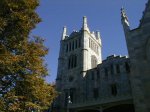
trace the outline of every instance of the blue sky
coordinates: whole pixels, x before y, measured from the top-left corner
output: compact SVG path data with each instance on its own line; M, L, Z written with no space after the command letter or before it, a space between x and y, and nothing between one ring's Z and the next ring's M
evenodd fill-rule
M49 74L51 75L46 78L47 83L48 82L54 82L57 74L57 62L59 50L59 45L61 37L62 31L63 26L67 26L68 34L69 34L74 30L80 30L80 29L82 25L82 18L83 16L87 16L88 21L88 25L91 31L95 31L99 30L101 32L102 40L102 58L104 59L108 56L113 54L120 55L128 55L125 40L124 34L121 23L120 12L121 7L123 6L126 10L129 20L131 29L133 29L137 27L142 16L142 12L144 11L145 5L148 0L41 0L40 5L37 9L37 12L42 19L42 22L38 24L36 28L32 31L31 35L37 35L43 37L45 40L45 44L49 49L49 53L46 57L45 60L48 65Z

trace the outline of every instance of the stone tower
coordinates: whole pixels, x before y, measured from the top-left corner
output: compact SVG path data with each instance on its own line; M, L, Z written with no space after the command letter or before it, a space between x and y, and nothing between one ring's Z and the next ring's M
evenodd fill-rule
M131 67L131 73L130 77L132 90L133 95L133 99L135 107L135 111L138 112L150 112L150 0L148 0L148 2L146 5L145 11L143 12L143 16L140 22L140 24L138 28L134 29L131 30L129 24L128 19L125 13L124 9L123 8L121 12L122 14L122 24L124 29L126 40L128 51L130 57Z
M58 62L58 70L56 82L56 88L59 94L53 106L54 108L54 112L109 112L150 112L150 0L148 0L145 11L143 12L143 16L141 20L138 28L130 30L129 20L123 7L121 10L121 19L125 34L129 57L123 56L114 56L116 55L109 56L104 60L102 62L101 49L101 40L99 31L95 33L93 32L91 33L88 26L86 17L83 17L83 23L82 27L80 31L73 31L68 37L67 32L67 28L64 26L62 36L60 43L60 50Z
M62 37L60 43L60 49L58 63L58 70L56 82L56 88L58 92L59 90L59 96L55 104L55 106L61 110L56 110L59 112L59 111L63 112L67 108L68 98L69 96L72 102L78 102L75 100L80 100L80 102L84 101L85 92L84 89L84 81L82 81L85 76L86 76L87 70L97 67L97 65L101 63L102 62L101 49L101 43L100 32L96 31L91 33L88 26L87 21L87 19L84 15L83 20L82 27L80 31L74 31L69 35L67 35L67 29L65 26L63 29ZM75 97L78 96L78 99Z

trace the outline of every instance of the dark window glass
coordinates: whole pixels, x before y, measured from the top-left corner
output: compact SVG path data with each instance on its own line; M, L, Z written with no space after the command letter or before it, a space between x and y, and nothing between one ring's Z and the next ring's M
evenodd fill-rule
M114 96L118 95L117 94L117 88L116 84L112 84L111 87L111 94Z
M72 50L74 50L74 40L72 43Z
M91 74L91 79L94 80L94 71L92 71Z
M71 68L75 67L74 66L74 56L71 56Z
M68 64L68 69L75 68L77 65L77 56L76 55L72 55L69 57Z
M77 39L75 42L75 48L77 48Z
M68 69L70 69L71 62L71 58L69 56L68 65Z
M71 51L71 43L69 43L69 51Z
M103 69L105 70L105 78L108 79L108 69L107 68Z
M68 52L68 43L66 46L66 52Z
M81 39L79 39L79 47L81 47Z
M74 78L71 76L69 78L69 82L72 82Z
M77 56L74 56L74 67L78 66L77 65Z
M98 69L97 72L97 79L100 79L100 73Z
M120 73L120 67L117 63L116 68L116 72L119 73Z
M125 68L128 73L130 72L130 67L128 63L129 62L125 62Z
M110 71L111 69L111 74L115 74L114 73L113 65L111 65Z
M94 88L93 91L93 96L96 100L99 96L99 93L98 88Z

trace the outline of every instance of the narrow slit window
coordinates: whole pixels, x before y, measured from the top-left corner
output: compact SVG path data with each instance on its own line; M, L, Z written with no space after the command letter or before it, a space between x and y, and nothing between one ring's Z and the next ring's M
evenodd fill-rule
M125 68L128 73L130 72L130 67L128 63L129 62L125 62Z
M93 91L93 97L96 99L98 99L99 95L99 90L98 92L99 89L98 88L94 88Z
M75 42L75 48L77 48L77 39Z
M119 73L120 73L120 67L118 63L116 66L116 72Z
M71 43L69 43L69 51L71 51Z
M74 40L72 43L72 50L74 50Z
M111 75L115 74L114 73L113 65L111 65L110 69L111 71Z
M79 47L81 47L81 39L77 40L79 41Z
M105 78L108 79L108 69L107 68L103 69L105 70Z
M117 88L116 84L112 84L111 87L111 94L114 96L118 95L117 94Z
M66 46L66 52L68 52L68 43Z

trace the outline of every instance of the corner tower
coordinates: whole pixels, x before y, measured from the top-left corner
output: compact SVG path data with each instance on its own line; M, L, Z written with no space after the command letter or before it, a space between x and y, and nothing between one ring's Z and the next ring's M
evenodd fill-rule
M82 73L83 77L86 75L86 71L90 69L94 68L99 64L102 62L101 49L101 41L100 34L97 30L97 32L92 31L94 32L90 32L87 22L87 19L84 15L83 20L83 25L81 29L82 35L81 34L82 49L81 47L82 53L82 71L81 71L83 74Z
M63 108L64 110L67 105L67 99L69 95L71 97L71 101L75 101L76 100L75 96L81 96L82 99L82 94L84 97L84 91L81 86L82 85L82 80L86 75L87 70L97 67L97 65L101 63L102 62L101 47L101 41L100 32L96 31L97 32L90 32L87 22L87 19L84 15L83 20L82 27L80 31L74 31L69 35L67 35L67 29L65 26L63 29L62 37L60 43L60 49L58 63L58 69L56 83L56 88L60 93L60 97L59 95L58 100L56 103L56 107L60 107L62 111Z

